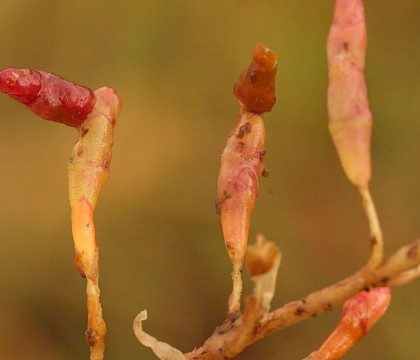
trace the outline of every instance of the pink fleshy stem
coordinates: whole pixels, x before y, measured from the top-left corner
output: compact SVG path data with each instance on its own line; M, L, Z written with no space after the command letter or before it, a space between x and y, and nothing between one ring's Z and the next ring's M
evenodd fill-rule
M257 44L253 52L252 63L241 76L234 89L235 94L240 102L240 109L237 122L230 134L225 148L221 157L221 165L218 180L218 199L216 203L224 238L226 248L233 265L232 279L233 283L233 288L228 305L228 313L234 318L240 311L240 304L242 288L242 270L248 239L250 219L258 193L259 177L268 174L263 165L265 133L265 128L261 113L270 111L275 102L274 85L277 62L277 55L272 51L266 48L261 44Z
M351 182L358 188L363 200L364 209L369 221L371 245L371 257L367 266L367 270L375 268L383 261L383 238L374 204L369 189L369 182L371 175L371 160L370 153L371 131L373 120L368 101L366 84L364 74L367 37L363 4L361 0L336 0L333 24L330 29L327 44L327 49L329 72L328 103L329 129L342 164L345 173Z

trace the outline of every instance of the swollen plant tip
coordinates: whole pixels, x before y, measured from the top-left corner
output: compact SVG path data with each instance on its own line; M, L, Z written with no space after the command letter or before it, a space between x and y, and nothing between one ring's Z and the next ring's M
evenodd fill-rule
M75 253L74 258L75 264L81 276L87 279L87 289L88 327L86 331L86 340L90 347L90 360L102 360L104 356L106 326L103 318L100 300L99 279L99 251L95 238L95 230L93 215L99 194L108 179L111 160L115 125L121 109L121 104L119 98L113 89L105 87L93 92L87 88L73 83L53 74L44 71L13 68L8 68L0 71L0 90L25 105L33 112L44 119L65 124L76 128L79 135L68 164L69 193L71 209L72 227Z
M369 107L366 82L364 76L367 36L363 4L361 0L337 0L334 15L327 42L327 50L329 73L328 102L329 130L341 161L345 173L348 178L359 190L370 226L372 255L368 265L369 271L379 265L383 258L383 245L382 234L375 208L369 189L369 183L371 176L371 160L370 149L373 118Z
M42 118L48 120L62 123L74 127L79 127L92 111L95 103L95 97L91 90L85 87L75 84L56 75L43 71L26 69L10 68L0 71L0 91L7 94L14 99L24 104L33 112Z
M364 188L368 186L371 175L370 144L371 140L372 115L368 105L367 89L364 74L367 37L363 5L360 0L337 0L336 4L333 23L330 29L327 44L327 49L329 72L328 103L329 129L346 175L355 186Z
M327 359L332 360L340 358L368 333L376 322L384 315L389 306L391 299L391 289L387 287L382 288L377 288L370 291L362 291L348 300L343 305L342 316L339 324L323 344L320 349L309 355L305 360L323 360Z
M225 148L221 157L221 165L218 180L218 191L217 210L219 214L226 248L233 265L233 288L229 303L229 313L234 314L240 312L240 298L242 290L242 281L241 274L248 241L250 218L258 195L259 177L266 173L263 162L264 155L265 127L261 114L266 111L270 111L275 102L274 86L277 63L277 55L272 51L266 48L261 44L257 44L253 52L251 64L241 75L234 88L235 94L240 102L240 108L237 123L231 131Z

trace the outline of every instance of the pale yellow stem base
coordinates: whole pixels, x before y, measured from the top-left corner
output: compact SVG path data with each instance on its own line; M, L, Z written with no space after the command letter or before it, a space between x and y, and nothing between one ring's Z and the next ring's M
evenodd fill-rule
M228 317L235 317L240 314L241 310L241 297L243 284L242 279L242 264L234 262L233 265L232 278L233 286L231 294L228 301Z
M362 197L364 210L368 219L370 231L371 251L371 256L369 261L367 265L367 269L372 270L378 267L382 263L383 259L384 248L382 231L380 225L377 213L368 187L358 189Z
M104 340L106 332L106 325L103 318L100 300L100 292L98 283L99 277L98 259L99 255L99 251L95 239L95 231L93 219L93 208L90 202L85 198L83 198L74 204L72 211L72 227L75 249L75 263L79 273L88 280L86 289L87 295L88 327L86 331L86 340L90 347L90 360L102 360L104 357Z

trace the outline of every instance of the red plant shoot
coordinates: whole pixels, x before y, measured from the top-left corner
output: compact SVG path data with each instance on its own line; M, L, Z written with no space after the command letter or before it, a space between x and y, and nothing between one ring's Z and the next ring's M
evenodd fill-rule
M261 114L266 111L270 111L275 102L274 84L277 62L277 55L272 51L266 48L262 44L258 44L253 51L252 62L246 71L242 73L234 88L234 92L241 104L238 121L230 134L221 158L221 166L218 181L218 193L217 210L219 214L226 247L233 265L233 289L229 304L229 313L239 313L242 287L241 273L247 245L250 219L258 193L258 186L259 178L264 172L263 158L264 154L265 127Z
M24 104L33 112L44 119L62 123L74 127L78 130L79 136L74 146L68 165L69 191L70 203L72 210L72 229L75 252L74 261L79 272L87 281L87 288L88 328L86 332L86 339L90 347L90 360L102 360L104 356L106 326L102 313L102 307L100 302L99 277L99 249L96 242L93 217L96 204L100 191L107 181L109 176L109 168L112 157L112 151L114 128L121 109L121 103L118 96L112 88L104 87L93 92L87 88L63 79L56 75L41 71L24 69L10 68L0 71L0 91L7 94L14 99Z
M340 322L336 328L322 345L320 349L309 355L305 360L322 360L326 359L333 360L341 358L355 344L364 337L384 314L388 308L391 300L391 289L387 287L382 288L376 288L369 291L362 291L346 301L343 305L342 316Z
M33 112L42 118L48 120L62 123L74 127L79 127L91 112L95 103L95 97L91 90L85 87L75 84L56 75L44 71L13 68L8 68L0 71L0 91L7 94L14 99L24 104Z

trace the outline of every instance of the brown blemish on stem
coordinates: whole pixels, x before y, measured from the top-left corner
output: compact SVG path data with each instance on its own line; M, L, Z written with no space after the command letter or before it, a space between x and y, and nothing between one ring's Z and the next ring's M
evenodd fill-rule
M76 153L74 154L78 157L81 157L83 155L84 151L85 150L81 147L79 148L78 148ZM72 157L72 160L74 160L74 157Z
M90 346L92 347L96 345L97 341L97 339L95 335L95 331L90 328L88 328L85 332L86 340L89 345Z
M215 208L217 215L219 215L220 217L221 211L221 206L222 204L220 200L216 200L215 203Z
M386 285L390 280L390 278L386 276L385 276L381 278L380 279L381 284Z
M252 128L252 126L250 122L246 122L244 125L240 126L238 133L236 136L238 139L242 139L243 137L251 132Z
M334 306L330 303L327 303L324 308L324 311L332 311L333 307Z
M74 262L77 270L81 277L86 278L86 275L83 269L84 268L83 259L83 254L75 249L74 258Z
M221 216L222 206L225 200L229 198L231 195L229 191L230 190L225 190L222 192L222 196L217 200L215 202L216 213Z
M89 131L89 128L84 128L82 127L81 135L79 136L84 137L85 137Z
M246 145L243 141L239 141L237 144L236 149L239 153L243 152L245 150L246 146Z
M376 236L371 236L370 241L371 248L374 248L377 244L378 242Z
M407 259L414 259L418 256L419 246L417 242L416 242L408 249L407 254Z
M263 177L268 177L270 173L269 169L265 168L264 168L261 175Z
M304 314L306 314L310 312L303 307L302 306L298 306L295 310L294 313L295 315L300 316Z
M344 42L343 44L343 48L345 51L346 52L350 51L349 50L349 42Z

